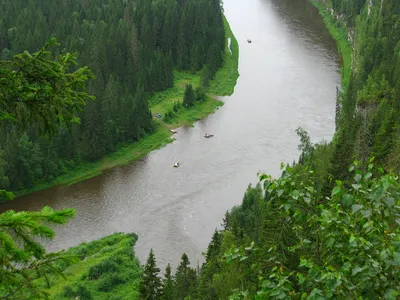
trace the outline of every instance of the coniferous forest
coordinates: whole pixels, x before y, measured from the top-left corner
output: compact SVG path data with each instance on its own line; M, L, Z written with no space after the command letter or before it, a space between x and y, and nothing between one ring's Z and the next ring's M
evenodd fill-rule
M354 52L342 60L351 60L351 71L347 79L344 71L342 91L338 92L336 114L336 132L332 142L313 144L307 132L298 127L300 158L292 165L282 165L282 175L278 179L261 173L258 185L247 187L241 204L226 212L221 229L215 231L205 252L205 262L201 267L192 265L184 252L174 271L169 265L162 271L157 266L157 254L151 250L145 265L141 269L132 249L137 237L133 234L118 234L59 253L46 253L37 237L51 238L54 234L47 224L63 224L75 214L71 209L56 211L46 207L40 212L6 212L0 215L0 296L5 299L50 298L55 299L139 299L187 300L193 299L400 299L400 184L398 174L400 167L400 134L398 117L400 108L400 2L395 0L321 0L315 3L331 32L340 32L337 42L349 44ZM150 3L124 1L77 1L71 6L65 1L56 4L22 0L11 2L1 1L0 45L3 60L0 69L3 78L14 78L14 84L7 85L0 81L0 118L2 122L0 182L5 189L18 189L28 186L39 176L54 176L78 159L93 160L114 149L120 142L137 140L154 130L147 96L173 85L173 69L199 70L206 66L211 79L221 62L224 34L220 3L213 1L154 1ZM26 48L34 52L53 37L66 42L50 54L43 51L32 56L28 53L10 58ZM197 96L191 85L187 85L184 100L190 107ZM75 57L68 54L69 50L78 51L77 61L82 68L75 67ZM39 108L28 101L45 101ZM80 122L73 115L78 111ZM64 274L67 279L55 279ZM80 112L85 101L89 104Z
M80 122L69 127L63 125L50 141L40 135L42 128L30 124L22 131L7 123L0 124L0 189L16 191L33 187L37 182L49 181L67 172L83 161L94 161L115 150L120 144L137 141L155 130L147 98L154 93L174 86L174 69L196 71L207 65L208 77L212 78L221 65L225 43L225 36L220 1L125 1L101 0L91 1L81 0L48 2L39 0L29 1L4 1L0 1L0 56L3 61L11 60L14 55L27 50L31 53L40 50L53 36L62 46L49 49L55 58L67 52L77 52L77 65L89 67L94 77L88 84L87 92L95 97L95 101L89 101L78 115Z

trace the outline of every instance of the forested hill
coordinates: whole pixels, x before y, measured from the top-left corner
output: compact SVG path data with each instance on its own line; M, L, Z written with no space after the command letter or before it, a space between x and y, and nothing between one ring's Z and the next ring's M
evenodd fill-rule
M51 180L70 169L82 160L95 160L116 149L118 144L138 140L155 129L147 100L149 94L171 87L174 81L173 69L200 71L206 64L211 78L221 65L223 52L225 44L223 20L220 2L216 0L188 0L184 1L170 0L161 1L143 0L132 1L108 0L70 0L66 1L18 0L12 1L0 0L0 55L2 60L8 60L14 55L25 50L38 51L51 37L55 37L62 47L54 48L54 57L67 52L77 52L79 65L88 65L95 77L88 86L88 92L97 98L90 102L79 116L81 120L80 124L72 126L72 133L66 128L62 128L50 142L39 134L39 129L33 126L29 127L22 133L9 124L0 125L0 188L13 191L29 188L39 181Z
M332 0L332 5L335 17L345 22L348 28L355 32L354 41L353 70L347 91L342 97L342 110L339 127L334 144L334 152L332 174L334 178L341 178L346 175L347 168L353 159L357 159L365 166L368 162L368 158L373 156L382 165L389 169L400 170L400 125L398 116L400 112L400 1L396 0Z

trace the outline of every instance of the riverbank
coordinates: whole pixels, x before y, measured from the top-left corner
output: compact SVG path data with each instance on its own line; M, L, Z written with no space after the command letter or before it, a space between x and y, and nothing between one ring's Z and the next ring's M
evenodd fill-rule
M199 103L188 109L182 108L168 123L164 122L163 118L159 119L155 118L156 128L155 132L135 143L123 145L116 151L107 155L99 161L93 162L83 162L71 171L61 176L50 182L37 184L32 188L16 192L15 195L20 196L53 187L59 185L71 185L99 175L105 171L114 167L125 165L133 162L143 157L150 152L164 146L173 141L170 129L185 126L191 126L195 122L214 112L223 105L222 101L216 99L217 96L226 96L232 94L238 77L238 64L239 50L238 43L231 30L228 22L224 16L225 37L226 45L223 66L219 69L207 92L207 96L205 101ZM186 84L190 83L195 86L200 84L201 72L187 72L175 71L174 76L174 86L164 91L157 93L149 98L149 104L153 114L161 114L162 116L173 107L175 101L182 101ZM230 38L230 48L228 43Z
M35 282L45 290L49 295L51 299L118 299L137 299L139 292L140 275L142 271L139 262L136 257L133 249L138 237L134 234L115 233L107 237L71 248L66 251L65 255L77 256L79 259L69 266L60 263L58 267L62 269L65 278L50 277L49 285L43 280Z
M342 72L341 70L342 86L343 90L347 89L350 78L352 66L352 60L353 50L351 45L348 39L348 30L343 22L344 21L336 20L331 13L329 8L325 5L317 1L313 0L309 0L318 10L323 19L325 25L329 31L334 40L336 41L338 50L342 60Z

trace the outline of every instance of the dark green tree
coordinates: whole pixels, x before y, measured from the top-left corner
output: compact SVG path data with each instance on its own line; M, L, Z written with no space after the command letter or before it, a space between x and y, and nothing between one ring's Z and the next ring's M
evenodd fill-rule
M210 73L208 68L207 65L203 68L203 70L201 74L201 84L204 89L207 89L209 87L210 83Z
M152 249L151 249L145 266L144 267L141 284L140 285L140 299L147 300L156 300L161 294L161 287L162 287L160 278L158 276L160 269L156 265L156 259Z
M186 108L187 106L191 106L194 104L196 97L191 84L187 84L185 90L183 101L183 104Z
M0 214L0 297L3 299L36 299L45 298L49 295L40 287L36 283L39 278L49 278L49 276L62 276L62 270L57 262L64 261L68 263L74 261L76 257L65 256L61 253L53 253L47 254L42 244L38 242L38 238L50 239L54 236L54 232L47 224L64 224L74 215L74 211L70 209L66 209L59 211L55 211L48 207L44 207L40 212L20 212L8 211Z
M160 298L162 300L173 300L174 292L174 283L171 272L171 268L170 264L168 264L165 270L165 272L162 287L162 294Z
M25 52L15 56L10 60L0 60L0 120L5 119L10 120L17 123L19 127L25 128L27 124L34 122L38 124L42 132L48 133L54 135L58 125L62 123L69 126L73 122L78 122L75 113L83 108L85 101L92 98L84 90L86 83L92 76L87 67L80 68L73 72L70 72L70 67L76 65L76 54L67 54L59 57L58 61L49 59L50 53L48 49L52 46L58 45L55 39L51 39L41 50L32 54Z
M174 300L184 300L186 296L188 296L194 290L196 283L196 271L189 267L190 263L187 255L184 253L181 258L181 261L178 267L174 277Z
M200 101L205 101L206 97L206 93L203 87L202 86L198 86L197 88L196 86L195 92L195 96L197 101L202 102Z

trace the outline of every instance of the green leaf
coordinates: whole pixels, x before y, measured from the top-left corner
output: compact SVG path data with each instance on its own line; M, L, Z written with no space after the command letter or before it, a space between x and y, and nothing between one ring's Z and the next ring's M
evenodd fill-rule
M330 237L327 242L326 245L328 248L331 248L333 244L335 241L336 240L332 237Z
M342 188L339 186L335 186L332 191L331 193L331 197L333 197L338 194L342 191Z
M393 289L388 289L385 294L383 299L394 300L398 299L399 293L400 292Z
M391 208L395 202L394 198L390 197L388 197L384 199L384 202L389 206L387 207Z
M373 195L372 199L376 201L380 199L381 199L385 192L385 191L384 187L380 186L375 192Z
M300 265L298 266L303 267L311 268L313 265L309 260L305 259L301 259L300 264Z
M298 282L301 286L305 281L305 277L303 275L299 273L298 276Z
M364 175L364 180L368 180L372 175L371 171L370 173L369 171L368 173Z
M372 213L371 210L362 210L361 212L362 216L366 218L370 216L371 216Z
M356 213L358 211L363 208L363 205L357 204L355 205L353 205L352 208L352 213Z
M362 177L362 175L360 174L356 174L354 178L357 183L359 183L361 181Z
M352 186L355 190L359 190L362 186L361 184L352 184Z
M352 272L352 276L353 276L361 272L362 270L362 268L361 268L357 266L358 267L353 268Z
M355 166L353 165L352 164L349 168L349 172L352 172L354 170Z
M354 200L353 196L349 194L345 194L344 196L343 194L342 201L343 205L348 206L352 205L354 201Z

